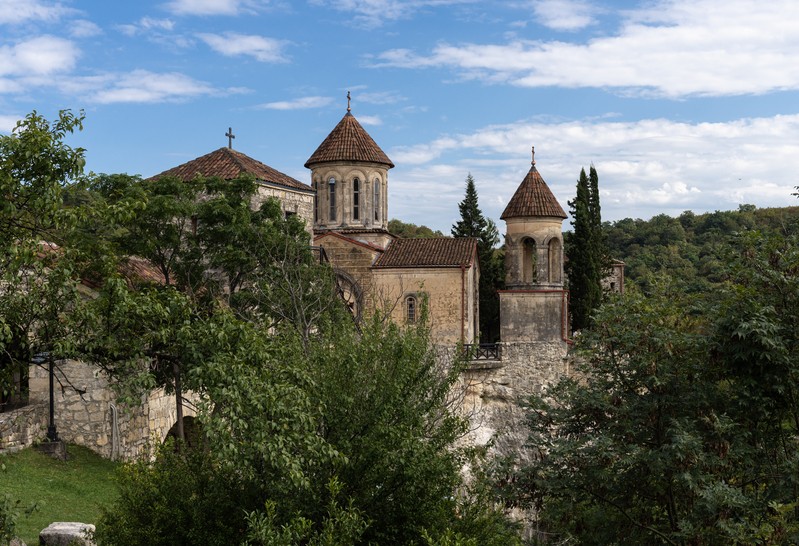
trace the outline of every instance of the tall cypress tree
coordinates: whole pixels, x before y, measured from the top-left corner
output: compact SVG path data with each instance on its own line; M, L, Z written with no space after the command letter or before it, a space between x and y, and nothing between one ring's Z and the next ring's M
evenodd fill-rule
M466 190L464 200L458 204L461 219L452 226L451 233L453 237L473 237L478 239L478 256L480 264L479 296L480 310L480 340L484 342L493 342L499 339L499 297L497 291L502 285L504 277L503 262L495 253L494 247L499 243L499 233L495 223L491 220L484 217L479 207L477 193L472 175L468 174L466 181Z
M575 199L569 202L572 219L571 223L574 229L567 252L568 261L566 267L569 279L571 320L572 329L576 331L589 326L591 312L601 303L602 293L601 282L604 270L605 254L602 242L601 221L598 186L598 175L592 165L590 181L583 168L581 171Z

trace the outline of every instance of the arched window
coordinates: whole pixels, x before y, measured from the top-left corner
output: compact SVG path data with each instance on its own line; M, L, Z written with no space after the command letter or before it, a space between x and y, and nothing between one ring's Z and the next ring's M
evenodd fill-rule
M525 238L523 241L523 260L522 265L523 269L522 274L522 282L529 284L537 282L538 278L537 263L537 249L535 240L531 238Z
M358 178L353 178L353 220L359 220L360 198L360 184Z
M328 182L329 186L329 221L335 221L336 217L336 199L335 188L336 182L335 178L331 177Z
M408 323L412 323L416 322L418 314L417 302L417 298L412 295L406 297L405 303L406 313L406 319Z
M560 239L554 238L550 240L548 247L548 265L549 269L548 274L548 280L552 283L562 283L560 262L561 258L561 248Z
M315 192L314 197L314 222L318 222L319 216L319 202L318 185L318 181L313 181L312 186Z
M373 193L374 201L374 220L379 222L380 218L381 201L380 198L380 180L376 178L374 180L374 189Z

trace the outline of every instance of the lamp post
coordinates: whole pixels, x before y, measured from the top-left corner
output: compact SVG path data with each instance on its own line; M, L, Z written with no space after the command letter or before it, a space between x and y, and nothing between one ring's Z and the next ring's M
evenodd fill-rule
M52 353L48 352L36 354L32 360L35 364L39 365L43 364L46 358L48 363L49 377L49 421L47 431L47 439L51 442L58 442L59 439L54 419L54 359Z

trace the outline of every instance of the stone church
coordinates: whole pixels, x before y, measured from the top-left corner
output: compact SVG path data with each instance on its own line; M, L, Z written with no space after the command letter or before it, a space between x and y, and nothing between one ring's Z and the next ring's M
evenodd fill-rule
M389 233L389 170L395 166L353 115L348 104L346 114L304 163L310 171L310 186L232 148L232 132L228 132L229 145L151 177L175 176L189 181L198 175L231 179L247 173L257 180L259 189L253 207L270 198L278 198L285 214L299 216L308 226L309 242L331 265L342 293L355 317L380 310L400 324L417 322L424 307L427 311L438 356L445 361L460 357L457 346L476 344L478 335L480 266L475 238L400 239ZM526 439L519 401L568 373L568 293L564 288L562 222L567 216L538 171L533 157L532 165L500 217L506 222L506 289L500 292L500 342L474 351L458 387L461 408L472 424L467 441L475 445L490 445L499 453L518 452ZM144 400L141 415L120 418L106 380L95 368L79 363L65 363L71 374L82 378L79 387L89 395L62 394L57 402L58 427L63 440L86 446L106 456L134 458L151 437L163 439L175 421L174 409L162 393L154 392ZM0 451L27 445L44 436L45 377L39 369L31 368L31 406L0 427Z
M436 344L453 345L457 343L471 344L477 341L479 312L478 297L479 269L476 240L464 238L400 239L389 233L388 172L395 165L355 118L348 105L346 114L304 164L311 172L311 186L303 183L235 150L229 145L151 177L174 176L188 181L199 175L232 179L244 174L252 175L260 185L254 207L271 196L279 200L286 215L297 214L307 224L314 245L333 267L340 290L356 319L363 314L377 311L386 312L397 322L415 322L425 305Z

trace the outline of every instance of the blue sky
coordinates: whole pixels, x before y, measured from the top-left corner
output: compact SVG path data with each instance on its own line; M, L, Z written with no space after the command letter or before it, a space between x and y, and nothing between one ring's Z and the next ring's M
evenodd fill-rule
M581 168L594 164L599 172L604 220L735 208L744 202L763 207L799 204L790 194L799 182L799 1L685 0L620 1L558 0L137 0L0 0L0 132L9 133L17 120L34 109L52 119L61 108L85 109L85 129L69 141L86 149L88 171L152 175L228 144L224 132L233 127L235 148L302 181L310 181L304 162L346 112L346 92L351 90L353 113L397 166L389 174L389 216L447 231L457 217L467 173L475 177L482 210L505 230L498 217L529 168L531 145L536 147L537 168L566 209Z

